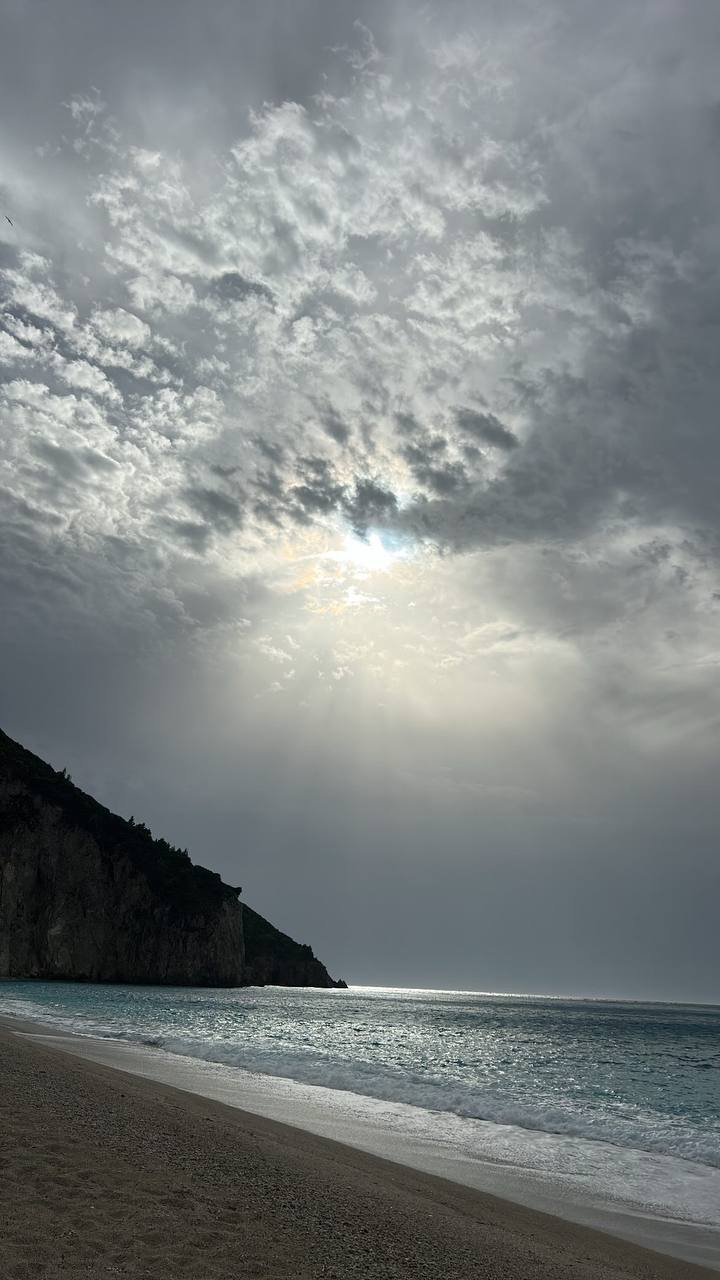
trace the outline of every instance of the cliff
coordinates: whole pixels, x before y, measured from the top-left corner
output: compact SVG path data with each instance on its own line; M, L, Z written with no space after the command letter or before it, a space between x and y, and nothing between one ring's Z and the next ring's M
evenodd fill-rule
M246 956L246 982L251 985L277 985L323 987L346 987L343 981L334 982L329 976L324 966L315 956L310 946L297 943L287 935L280 931L252 909L244 905L243 916Z
M239 891L223 883L219 875L192 863L187 853L153 837L145 825L123 820L77 788L65 773L59 773L0 731L0 977L28 977L107 982L140 982L179 985L233 986L271 982L287 985L337 986L309 948L295 943L238 901ZM248 919L247 940L244 935L244 913Z

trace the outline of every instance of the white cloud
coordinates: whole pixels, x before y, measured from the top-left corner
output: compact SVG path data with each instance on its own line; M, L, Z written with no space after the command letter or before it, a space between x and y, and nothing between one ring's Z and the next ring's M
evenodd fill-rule
M56 357L53 362L53 366L57 374L62 381L81 390L88 391L100 397L116 403L120 402L122 397L103 372L84 360L64 360L60 357Z
M32 347L24 345L8 332L0 332L0 363L11 366L17 364L36 359L36 354Z
M122 308L104 309L97 308L92 318L92 325L100 337L111 343L117 343L132 348L149 347L152 336L150 326L134 314Z

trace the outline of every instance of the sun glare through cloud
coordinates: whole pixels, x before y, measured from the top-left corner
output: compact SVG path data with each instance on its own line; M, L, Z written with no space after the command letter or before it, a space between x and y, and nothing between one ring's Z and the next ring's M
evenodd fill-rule
M364 539L351 534L346 537L342 550L327 553L327 558L346 566L360 576L367 576L377 573L387 573L406 554L401 550L391 548L384 543L380 534L374 531Z

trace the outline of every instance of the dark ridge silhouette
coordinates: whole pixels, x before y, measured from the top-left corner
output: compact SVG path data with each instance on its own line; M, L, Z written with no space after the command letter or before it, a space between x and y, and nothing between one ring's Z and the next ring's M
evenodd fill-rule
M27 977L78 980L228 986L256 984L337 986L309 947L295 942L239 901L240 888L226 885L217 873L192 863L187 851L155 838L145 824L120 818L74 785L66 770L58 771L0 731L0 977Z

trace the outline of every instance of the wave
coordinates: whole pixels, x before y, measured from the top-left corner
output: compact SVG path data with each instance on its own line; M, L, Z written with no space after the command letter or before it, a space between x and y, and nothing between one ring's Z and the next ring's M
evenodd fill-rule
M601 1142L623 1148L680 1158L720 1169L720 1136L704 1134L677 1119L651 1112L641 1113L629 1104L579 1110L570 1100L562 1098L528 1102L422 1072L409 1072L361 1059L337 1059L308 1050L297 1052L255 1045L250 1048L220 1040L156 1032L146 1026L127 1024L122 1027L84 1015L71 1016L30 1001L0 1002L0 1009L18 1016L38 1020L68 1032L121 1041L234 1068L254 1074L280 1078L371 1098L385 1103L409 1105L427 1111L541 1133Z
M390 1103L409 1105L433 1112L449 1113L461 1118L517 1127L525 1130L608 1143L617 1146L671 1156L720 1168L720 1141L668 1120L654 1116L650 1125L628 1107L626 1115L620 1110L579 1113L570 1102L560 1099L544 1106L526 1104L488 1090L479 1090L421 1073L408 1073L358 1059L353 1061L331 1059L307 1052L295 1054L254 1048L250 1050L234 1045L166 1035L156 1047L172 1053L236 1068L251 1073L293 1080L303 1084L352 1093Z

